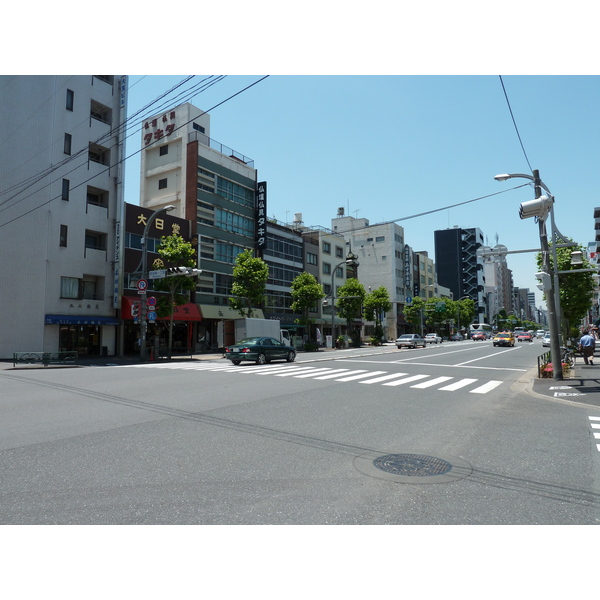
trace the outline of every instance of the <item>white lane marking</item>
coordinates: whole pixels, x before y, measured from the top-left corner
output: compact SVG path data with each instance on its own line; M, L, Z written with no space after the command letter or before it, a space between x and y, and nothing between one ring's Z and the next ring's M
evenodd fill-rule
M484 394L494 389L503 383L501 382L503 381L490 381L485 384L475 389L470 391L470 393Z
M311 370L316 367L301 367L297 366L293 367L287 366L288 367L274 368L270 368L263 370L258 371L253 374L262 375L267 375L292 372L296 373Z
M335 380L345 382L373 376L374 375L378 375L383 374L386 372L384 371L374 371L372 372L366 372L361 374L357 374L346 377L341 378Z
M494 356L494 357L500 354L508 352L515 350L520 348L509 348L509 349L501 351L502 352L495 352L486 356L485 356L460 363L455 366L461 366L469 364L473 362L476 362Z
M477 381L477 379L465 378L456 382L440 388L441 391L455 391L459 389Z
M592 421L600 421L600 417L595 417L589 416L589 420Z
M600 424L598 424L592 423L591 425L592 429L600 429Z
M413 388L424 389L444 382L452 379L452 377L443 376L418 384L411 386Z
M405 373L393 373L395 374L390 374L375 378L364 381L360 381L359 383L364 384L372 384L377 383L391 379L396 379L394 378L402 377L408 375Z
M309 367L305 368L302 368L273 374L275 376L282 377L299 375L307 373L311 374L315 372L318 372L322 373L323 369L317 369L314 367Z
M351 370L349 369L334 369L327 375L323 376L315 377L316 380L324 380L333 378L337 377L343 373L347 373Z
M429 377L428 375L416 375L402 379L398 381L394 381L381 384L387 386L396 386L415 381Z
M329 368L323 368L319 369L316 369L315 371L305 374L298 375L294 375L295 378L305 378L312 377L316 374L323 374L330 373L331 369ZM281 376L283 375L278 375Z

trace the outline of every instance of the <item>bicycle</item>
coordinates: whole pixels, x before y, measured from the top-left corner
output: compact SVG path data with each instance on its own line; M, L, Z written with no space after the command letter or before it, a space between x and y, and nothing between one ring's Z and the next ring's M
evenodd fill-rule
M565 347L561 347L561 362L571 367L575 365L576 358L574 351L570 348Z

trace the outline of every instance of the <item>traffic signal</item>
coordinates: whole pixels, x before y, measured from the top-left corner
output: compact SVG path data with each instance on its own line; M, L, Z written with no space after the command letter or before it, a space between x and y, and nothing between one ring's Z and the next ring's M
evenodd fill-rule
M543 291L548 291L552 289L552 284L551 279L549 274L545 272L540 272L535 274L535 277L541 282L536 287Z
M131 314L134 319L139 317L139 304L137 303L133 303L131 306Z

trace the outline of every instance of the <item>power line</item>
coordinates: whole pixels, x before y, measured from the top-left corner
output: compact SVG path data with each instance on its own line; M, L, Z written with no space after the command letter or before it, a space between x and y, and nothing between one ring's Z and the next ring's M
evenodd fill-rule
M143 147L124 158L116 162L97 174L78 184L70 189L76 189L86 184L107 171L130 158L142 152L146 147ZM267 75L240 90L202 113L202 114L206 114L261 82L269 76ZM36 206L22 214L0 225L0 228L4 227L25 216L37 210L62 197L61 195L58 195L41 204ZM195 119L191 119L175 129L175 131L184 127Z
M511 116L514 125L521 147L530 170L533 172L533 170L530 163L521 138L513 113L507 93L501 76L499 76L500 80L504 93L505 97Z

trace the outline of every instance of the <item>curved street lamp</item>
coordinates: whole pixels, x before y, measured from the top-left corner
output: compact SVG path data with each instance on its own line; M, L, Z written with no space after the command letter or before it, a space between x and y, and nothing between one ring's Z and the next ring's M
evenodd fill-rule
M547 275L542 280L546 282L544 286L546 297L551 344L551 357L553 368L553 379L562 381L563 375L560 351L558 310L559 304L559 293L557 268L556 245L554 219L554 199L548 187L541 181L538 170L533 170L533 175L517 173L497 175L493 178L499 181L505 181L512 178L525 178L534 182L535 200L521 204L520 211L521 218L537 217L538 221L543 265L543 271L540 275ZM554 272L550 266L550 252L546 227L546 218L550 213L553 242L552 247L554 266ZM547 192L548 196L541 196L541 188ZM550 278L552 272L554 276L554 284Z
M335 346L335 298L336 300L335 291L335 282L334 284L335 273L338 268L343 265L357 267L359 266L358 259L359 258L350 251L347 255L346 259L338 264L332 271L331 289L332 307L331 306L332 314L332 320L331 324L332 332L332 350Z

